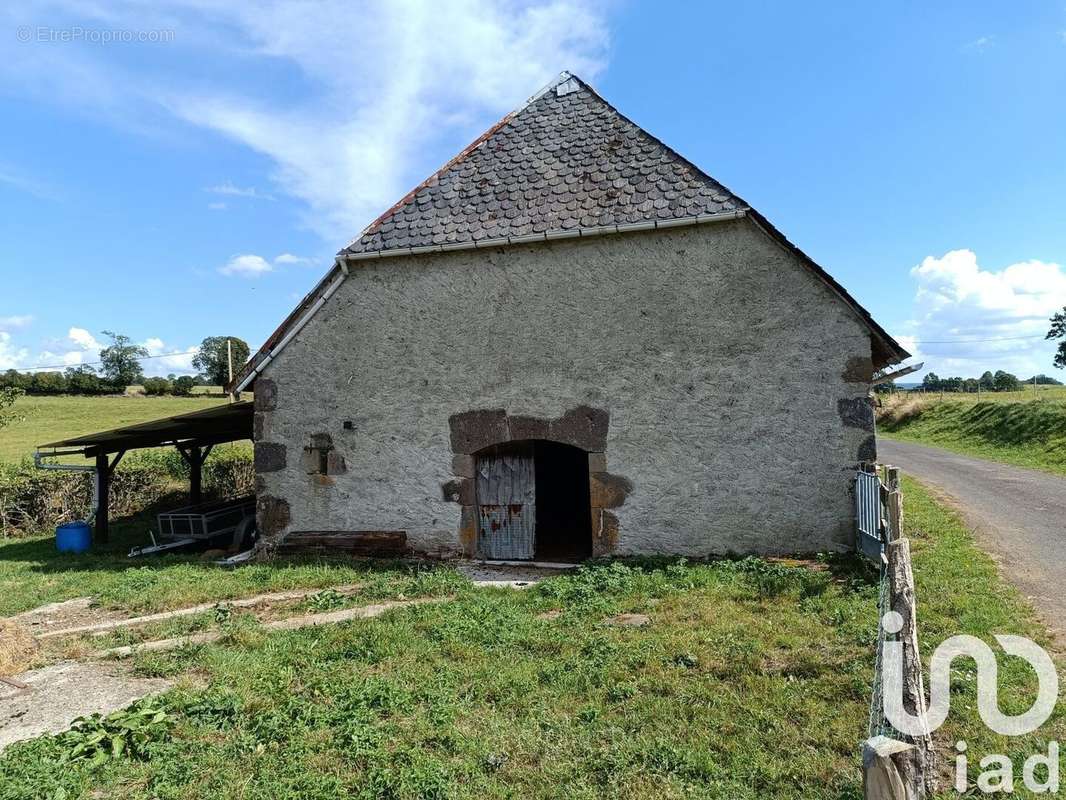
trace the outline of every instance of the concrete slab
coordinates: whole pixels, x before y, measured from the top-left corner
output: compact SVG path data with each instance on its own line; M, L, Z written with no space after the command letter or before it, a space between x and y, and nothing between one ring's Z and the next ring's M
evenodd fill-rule
M13 676L29 686L26 690L0 683L0 752L13 743L46 734L66 731L76 718L94 713L108 714L126 707L142 697L164 691L173 685L170 680L133 677L121 664L82 663L67 661Z

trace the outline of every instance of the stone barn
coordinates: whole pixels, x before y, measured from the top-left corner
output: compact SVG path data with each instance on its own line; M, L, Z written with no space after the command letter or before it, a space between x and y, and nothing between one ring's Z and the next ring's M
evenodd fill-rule
M566 73L503 119L367 227L240 373L233 388L255 388L254 430L260 545L267 552L308 546L493 559L571 560L615 554L788 553L841 550L853 546L853 477L858 463L875 457L874 419L868 398L873 372L909 356L838 283L739 197L622 115L579 78Z

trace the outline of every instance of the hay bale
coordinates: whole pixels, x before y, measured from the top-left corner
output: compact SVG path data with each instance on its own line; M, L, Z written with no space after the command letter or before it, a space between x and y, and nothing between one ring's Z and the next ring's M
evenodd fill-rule
M15 622L8 620L0 620L0 675L11 676L27 670L31 665L38 651L38 644L33 636Z

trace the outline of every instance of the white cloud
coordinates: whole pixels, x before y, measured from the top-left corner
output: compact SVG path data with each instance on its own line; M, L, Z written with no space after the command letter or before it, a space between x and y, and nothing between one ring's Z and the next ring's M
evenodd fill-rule
M966 44L965 49L978 51L979 52L984 51L995 44L995 37L991 35L985 35L987 36L982 36Z
M245 254L232 257L223 267L219 268L220 273L228 276L257 277L263 274L274 271L276 267L291 265L307 265L315 263L312 259L288 253L281 253L271 262L261 256L253 254Z
M928 256L909 273L917 282L913 319L905 325L897 338L917 359L926 361L926 367L942 375L974 376L987 369L1005 369L1023 377L1039 372L1051 374L1053 344L1044 340L1052 313L1066 306L1066 268L1056 263L1032 260L1011 264L998 271L982 269L973 250L952 250L940 257Z
M218 211L227 209L227 204L223 202L213 202L208 204L208 209Z
M58 200L58 194L53 188L36 178L25 174L12 165L0 163L0 183L44 200Z
M141 343L148 351L151 358L141 361L146 376L163 376L171 373L180 374L194 374L195 370L192 365L192 360L195 355L195 348L189 347L168 346L160 337L150 337Z
M222 184L206 188L205 191L210 193L254 199L267 200L272 200L276 199L272 195L261 192L253 187L242 188L235 185L228 181Z
M303 265L312 263L312 259L305 257L297 256L290 253L283 253L274 258L274 264L278 265L293 264L298 264Z
M37 357L34 363L36 367L49 367L57 369L69 366L76 366L80 364L85 360L92 361L96 359L94 354L89 354L89 359L83 359L87 354L83 351L78 350L61 352L57 353L49 350L44 350Z
M0 331L8 331L21 329L30 325L35 318L31 315L14 315L10 316L0 317Z
M259 255L249 254L244 254L231 257L225 265L219 269L220 273L227 276L256 277L273 270L272 264Z
M100 116L127 129L166 135L176 119L220 134L270 159L275 186L306 204L305 223L334 246L345 243L447 157L457 141L468 140L565 68L592 80L602 71L607 49L606 0L386 0L357 4L342 0L207 3L202 0L168 0L150 5L130 0L102 4L84 0L52 0L69 17L121 28L177 30L166 59L139 63L135 71L116 56L120 48L80 47L20 47L0 64L0 75L42 101ZM267 65L272 73L289 75L300 89L271 96L257 79ZM41 9L6 3L7 29L40 22ZM176 64L214 62L211 81L203 80L199 70L182 71ZM242 186L220 184L221 195L248 196Z
M76 327L71 327L68 332L68 338L83 350L88 351L99 351L103 347L87 329Z
M11 334L6 331L0 330L0 369L20 368L28 355L28 351L24 348L20 348L13 345L11 341Z

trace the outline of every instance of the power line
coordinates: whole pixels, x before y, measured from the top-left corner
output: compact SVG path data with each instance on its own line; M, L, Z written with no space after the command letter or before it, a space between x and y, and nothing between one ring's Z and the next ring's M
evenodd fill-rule
M65 369L69 367L90 366L100 365L104 363L101 359L96 361L80 362L76 364L69 364L49 365L26 367L24 371L28 372L38 370L42 370ZM134 360L138 361L142 361L151 359L173 357L194 354L200 351L198 347L190 350L177 352L135 357Z
M956 344L986 342L1007 341L1038 339L1045 339L1045 335L1032 335L1030 336L1002 337L984 338L937 340L915 339L916 343L927 344Z

